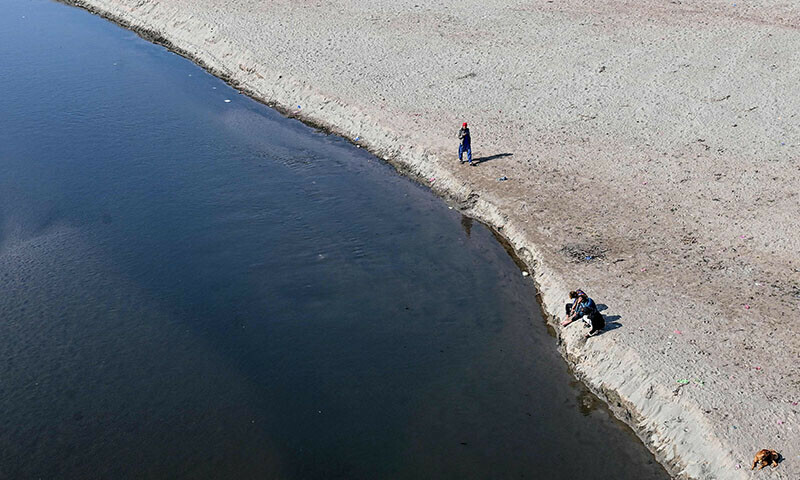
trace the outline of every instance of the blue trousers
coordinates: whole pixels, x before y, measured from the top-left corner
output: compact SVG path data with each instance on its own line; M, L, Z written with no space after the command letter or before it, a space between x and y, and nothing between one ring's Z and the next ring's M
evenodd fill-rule
M460 161L463 161L462 158L463 153L466 152L469 163L471 163L472 159L471 146L469 145L460 144L459 147L459 152L458 156Z

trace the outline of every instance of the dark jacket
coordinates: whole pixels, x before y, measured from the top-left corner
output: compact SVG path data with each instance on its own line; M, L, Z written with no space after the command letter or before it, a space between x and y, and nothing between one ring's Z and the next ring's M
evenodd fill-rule
M461 145L465 147L469 147L471 143L469 128L465 128L463 127L459 130L458 137L461 141Z
M584 316L592 316L596 311L597 313L597 308L594 302L591 298L587 298L577 306L576 311L576 320Z

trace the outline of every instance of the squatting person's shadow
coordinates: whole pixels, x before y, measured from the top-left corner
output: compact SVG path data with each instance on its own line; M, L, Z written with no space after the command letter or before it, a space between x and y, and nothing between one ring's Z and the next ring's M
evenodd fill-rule
M605 327L603 331L609 331L614 330L623 326L623 324L619 323L619 319L622 318L620 315L603 315L605 322ZM608 306L604 304L596 304L598 312L602 312L608 309Z

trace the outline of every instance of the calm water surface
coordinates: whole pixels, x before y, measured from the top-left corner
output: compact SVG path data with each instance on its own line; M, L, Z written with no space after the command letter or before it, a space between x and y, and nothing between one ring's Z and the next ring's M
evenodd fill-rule
M419 478L666 479L666 475L642 446L571 379L543 325L531 285L487 229L468 220L367 153L341 140L287 119L241 95L187 61L83 11L40 0L0 1L0 412L0 478Z

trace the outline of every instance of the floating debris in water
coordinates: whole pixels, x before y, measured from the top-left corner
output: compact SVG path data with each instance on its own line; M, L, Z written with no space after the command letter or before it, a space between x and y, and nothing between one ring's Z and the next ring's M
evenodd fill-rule
M231 103L231 100L229 99L225 99L224 102L227 103Z

